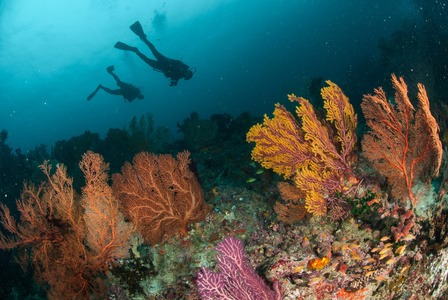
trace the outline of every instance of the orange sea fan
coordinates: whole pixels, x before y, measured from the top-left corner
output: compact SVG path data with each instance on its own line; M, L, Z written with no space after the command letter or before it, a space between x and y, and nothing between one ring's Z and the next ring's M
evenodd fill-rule
M437 176L440 168L443 149L438 134L439 127L435 119L431 114L429 108L429 102L424 85L418 84L418 94L419 106L417 110L412 105L407 93L407 86L402 78L397 78L393 73L392 80L395 91L395 106L389 101L381 87L375 90L375 95L365 95L361 106L365 116L367 124L371 129L362 142L364 154L377 170L387 178L392 187L392 195L398 199L405 197L410 201L412 210L419 198L411 191L417 180L428 181L432 175Z
M121 202L123 211L133 222L144 238L146 243L153 245L163 242L176 235L188 236L188 225L203 220L212 208L205 203L202 189L197 179L188 166L190 162L188 150L178 154L176 159L169 155L156 155L151 153L143 152L136 155L133 160L133 164L127 163L122 167L122 174L114 174L112 187L115 195Z

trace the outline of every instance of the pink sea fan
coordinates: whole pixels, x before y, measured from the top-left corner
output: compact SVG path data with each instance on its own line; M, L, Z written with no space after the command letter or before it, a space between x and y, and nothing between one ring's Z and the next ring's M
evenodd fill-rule
M260 276L258 276L248 263L246 253L244 252L242 242L232 236L228 236L214 249L221 254L216 256L218 261L219 273L215 273L203 267L201 271L198 275L198 282L199 292L203 300L278 300L282 298L277 281L274 285L274 291L269 288Z

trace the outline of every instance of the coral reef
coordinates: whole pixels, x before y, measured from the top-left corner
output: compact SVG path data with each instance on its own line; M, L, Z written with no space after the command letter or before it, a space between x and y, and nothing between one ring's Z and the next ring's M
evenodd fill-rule
M153 115L149 113L141 116L138 120L135 115L128 125L123 129L129 136L130 141L128 145L132 148L134 154L144 151L149 151L155 153L159 153L163 151L164 147L172 141L173 137L168 128L161 126L154 127Z
M185 119L181 125L177 124L179 131L183 133L185 143L188 149L193 150L197 150L204 147L210 146L213 142L217 136L218 130L218 126L216 122L209 120L202 120L196 112L192 112L190 117Z
M162 149L164 153L179 153L177 158L140 152L131 163L136 147L127 147L134 142L143 148L153 147L152 140L157 139L149 114L134 119L126 129L111 129L104 140L91 133L72 139L64 147L76 148L73 152L59 153L77 175L72 181L62 164L54 170L45 162L42 185L26 184L18 204L21 219L2 200L2 248L15 250L2 253L1 270L7 270L0 293L2 299L44 296L46 288L50 297L61 299L65 297L109 299L207 299L212 297L212 288L229 296L245 290L250 297L281 298L285 300L346 299L446 299L448 295L446 281L448 233L446 201L447 175L445 154L438 179L428 184L436 172L440 153L431 148L438 134L427 108L408 109L411 122L403 122L400 101L409 100L402 83L398 78L397 95L365 117L375 126L382 116L396 117L400 124L413 131L405 161L417 152L411 191L418 200L412 211L407 188L396 193L393 184L375 164L398 174L384 159L371 161L367 150L363 156L355 142L356 115L342 91L332 83L321 91L324 107L321 112L302 98L291 95L292 104L299 102L297 119L283 105L277 104L273 118L254 126L260 120L246 113L234 118L227 114L214 114L206 123L217 127L212 141L192 146L192 153L181 152L188 141L179 140ZM25 178L40 180L33 168L40 161L51 158L55 165L59 162L41 147L25 155L10 150L4 133L0 138L4 157L14 163L2 161L2 171L23 168ZM374 138L379 154L401 149L400 143L382 144L381 137L395 138L401 136L386 128ZM43 288L39 290L11 262L13 253L23 254L19 257ZM426 144L418 144L416 127L428 121L432 129L419 136ZM327 211L308 211L310 200L306 197L315 197ZM111 188L108 175L108 159L116 172L125 164L121 174L113 175ZM250 129L257 151L243 139ZM100 150L106 158L90 152L89 148ZM251 151L260 157L258 161L251 161ZM365 136L376 134L374 126ZM268 296L254 296L257 290ZM17 184L6 176L8 185ZM366 97L384 97L377 93ZM81 156L81 169L76 165ZM410 149L417 144L420 151ZM123 216L135 223L133 227ZM19 160L25 165L15 165Z

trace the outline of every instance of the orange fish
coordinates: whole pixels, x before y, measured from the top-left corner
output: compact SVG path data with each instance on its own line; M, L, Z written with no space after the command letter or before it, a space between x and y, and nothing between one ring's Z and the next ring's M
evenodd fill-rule
M305 266L299 266L291 273L295 273L300 272L304 269Z
M350 249L354 250L361 247L360 245L353 243L352 243L349 245Z
M351 251L350 254L351 254L351 258L355 260L362 260L362 259L355 251Z
M381 255L386 254L384 253L392 252L390 248L386 248L382 249L379 253Z
M375 271L368 271L367 273L366 271L365 277L368 277L375 273Z
M384 245L385 248L389 248L394 245L393 244L393 243L388 243Z
M407 244L403 245L396 249L395 253L401 255L404 251L406 249L407 245L405 245Z
M387 265L394 264L397 260L397 258L393 257L395 258L392 258L387 261L386 262Z
M381 260L391 255L389 254L391 253L384 253L386 254L382 254L379 258L379 260Z
M311 279L309 283L307 284L310 285L314 285L318 283L324 279L323 277L314 277L316 278Z

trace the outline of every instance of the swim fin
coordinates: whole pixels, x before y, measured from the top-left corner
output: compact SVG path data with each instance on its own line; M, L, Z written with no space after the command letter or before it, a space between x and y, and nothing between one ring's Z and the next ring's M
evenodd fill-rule
M114 70L114 65L112 65L106 68L106 69L108 73L112 73Z
M134 51L134 53L137 49L136 47L132 47L126 44L121 42L117 42L114 46L115 48L127 51Z
M140 39L145 39L146 37L146 36L141 25L139 21L136 21L135 23L130 26L130 28L136 35L140 37Z
M102 85L98 85L98 87L94 90L95 91L91 93L87 98L88 101L90 101L96 94L99 90L101 86Z

